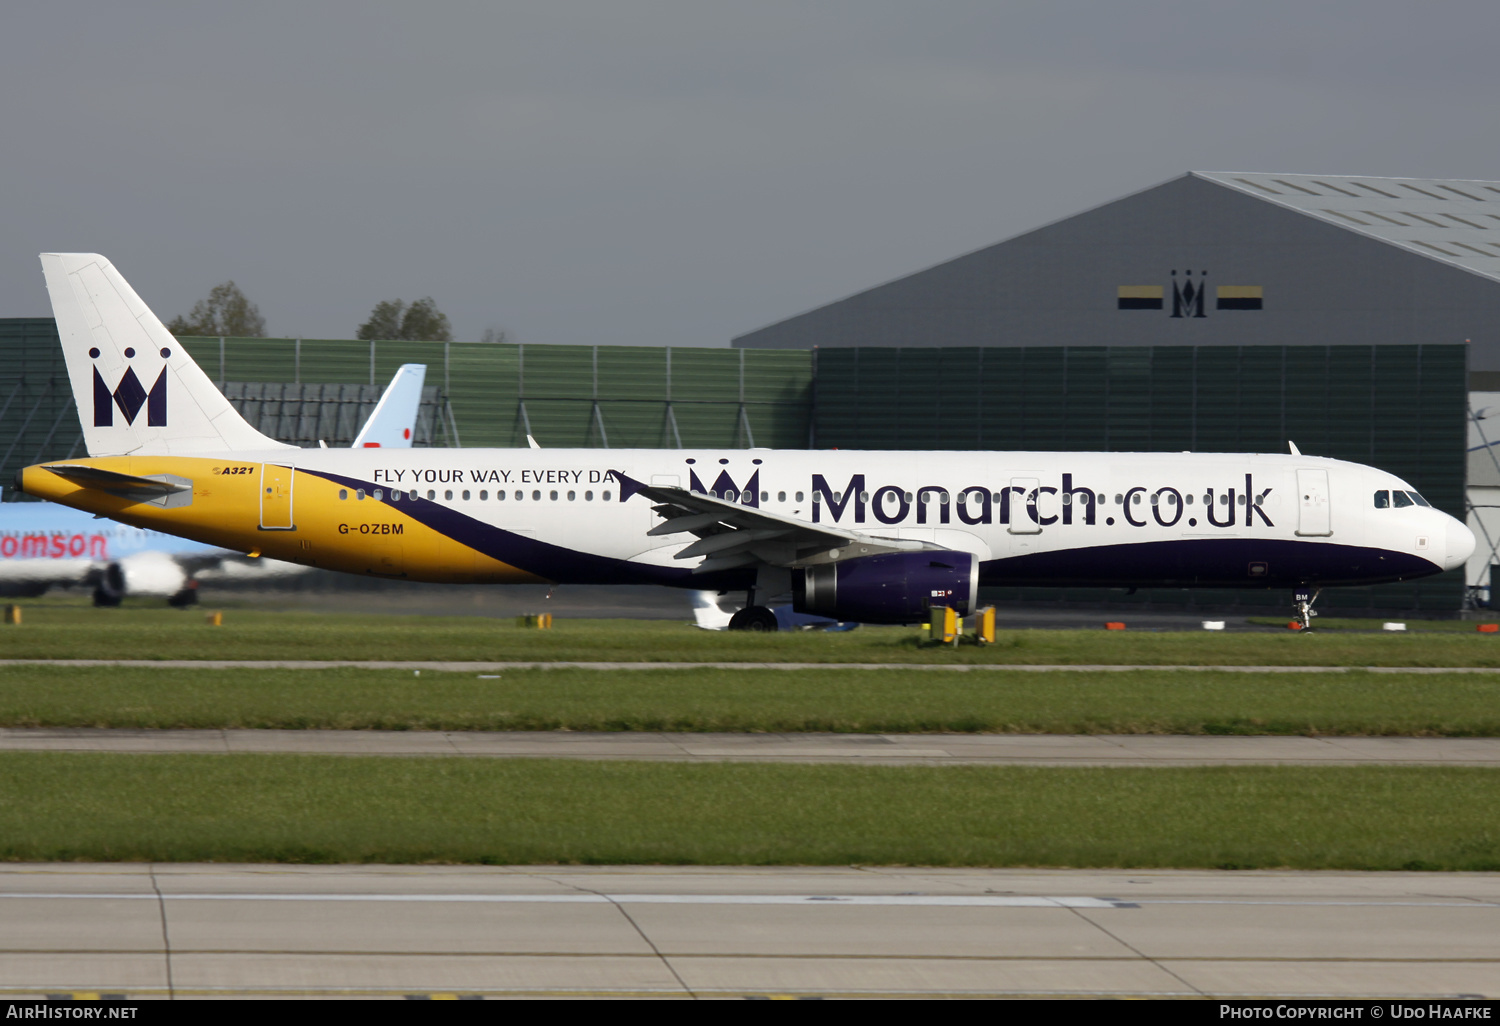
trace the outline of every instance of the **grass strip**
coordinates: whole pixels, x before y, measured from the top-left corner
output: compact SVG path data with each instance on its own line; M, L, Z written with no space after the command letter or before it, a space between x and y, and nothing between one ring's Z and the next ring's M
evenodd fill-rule
M995 645L951 648L927 644L920 629L870 626L846 633L797 632L772 635L702 631L674 621L557 620L553 630L524 629L509 620L230 610L222 627L207 626L201 610L183 612L161 607L99 609L39 602L23 606L23 624L0 626L0 658L435 660L849 662L1015 664L1500 666L1500 635L1471 633L1354 635L1335 631L1270 633L1020 630L999 632Z
M385 670L217 670L129 667L74 668L27 664L0 673L0 727L222 728L471 730L952 732L1500 736L1500 674L1242 673L1203 671L984 671L971 673L889 670L673 670L595 671L564 668L509 670L492 680L465 674Z
M873 767L347 758L307 756L145 756L57 753L0 753L0 857L8 860L201 861L342 863L645 864L870 864L1492 871L1500 868L1500 770L1470 768L1362 768L1234 767L1187 769L1084 769Z

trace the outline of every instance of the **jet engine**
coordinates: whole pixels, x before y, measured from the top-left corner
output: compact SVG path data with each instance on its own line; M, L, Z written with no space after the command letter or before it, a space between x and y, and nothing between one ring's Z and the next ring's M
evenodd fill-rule
M797 612L825 616L841 621L899 624L925 621L932 606L949 606L965 616L974 609L977 597L979 563L974 554L947 550L877 555L804 568L793 573L793 607Z
M154 551L145 551L126 557L110 567L111 572L117 565L121 593L133 595L172 596L182 590L187 581L187 575L181 566L168 554Z

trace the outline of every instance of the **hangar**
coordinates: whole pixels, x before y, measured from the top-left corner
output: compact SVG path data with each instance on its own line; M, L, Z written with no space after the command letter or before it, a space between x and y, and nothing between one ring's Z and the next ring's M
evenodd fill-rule
M1279 174L1194 172L738 337L731 344L744 348L1131 346L1470 344L1470 371L1500 373L1500 182Z

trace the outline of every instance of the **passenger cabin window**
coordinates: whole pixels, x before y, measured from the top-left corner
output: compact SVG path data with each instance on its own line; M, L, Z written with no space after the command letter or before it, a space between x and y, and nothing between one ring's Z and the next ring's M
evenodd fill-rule
M470 490L463 490L461 496L464 501L470 500Z
M1397 508L1408 507L1416 505L1406 492L1399 490L1393 490L1394 506Z
M339 493L339 500L347 500L348 496L348 492L347 489L341 489Z
M1378 509L1390 508L1390 493L1386 490L1378 490L1374 492L1374 507Z

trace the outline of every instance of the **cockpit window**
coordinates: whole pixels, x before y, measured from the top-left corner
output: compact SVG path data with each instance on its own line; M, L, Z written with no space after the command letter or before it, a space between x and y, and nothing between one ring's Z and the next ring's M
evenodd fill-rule
M1374 504L1375 508L1382 509L1390 507L1390 493L1386 490L1378 490L1374 492Z
M1399 490L1393 490L1394 506L1397 508L1407 507L1416 505L1406 492Z
M1427 500L1418 493L1414 491L1409 491L1408 494L1417 505L1425 507L1430 507L1431 505Z

